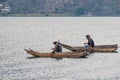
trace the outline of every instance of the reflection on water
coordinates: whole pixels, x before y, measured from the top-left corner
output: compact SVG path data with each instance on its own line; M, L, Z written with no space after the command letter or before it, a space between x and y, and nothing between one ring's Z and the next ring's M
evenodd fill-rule
M89 33L95 41L96 44L119 44L120 46L120 33L119 35L120 29L120 18L96 18L88 17L90 18L85 17L81 18L72 18L66 17L68 18L62 17L63 18L51 17L42 18L32 17L26 17L28 18L20 17L2 17L4 18L0 18L0 67L0 80L119 80L120 78L120 59L119 48L117 54L115 53L96 53L88 56L88 58L71 59L65 58L61 59L45 58L38 58L33 57L30 55L25 53L23 49L27 48L31 48L34 50L42 52L51 52L51 48L53 47L52 42L56 40L60 40L60 42L75 46L75 45L79 45L83 46L83 43L87 41L86 40L84 36ZM64 49L64 51L68 51L66 50Z

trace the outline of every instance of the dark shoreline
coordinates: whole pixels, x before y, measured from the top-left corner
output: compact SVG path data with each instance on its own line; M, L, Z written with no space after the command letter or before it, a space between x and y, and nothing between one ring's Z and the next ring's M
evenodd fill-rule
M68 14L9 14L7 15L0 15L0 17L120 17L119 15L117 16L96 16L92 15L94 16L89 16L85 15L79 16Z

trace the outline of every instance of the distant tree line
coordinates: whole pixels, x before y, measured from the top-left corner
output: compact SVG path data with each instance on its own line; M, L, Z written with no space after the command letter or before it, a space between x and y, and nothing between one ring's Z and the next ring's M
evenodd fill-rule
M72 16L120 16L120 0L8 0L8 1L6 0L0 0L0 2L5 2L7 1L8 4L11 8L11 12L9 13L14 14L49 14L47 15L52 14L68 14Z

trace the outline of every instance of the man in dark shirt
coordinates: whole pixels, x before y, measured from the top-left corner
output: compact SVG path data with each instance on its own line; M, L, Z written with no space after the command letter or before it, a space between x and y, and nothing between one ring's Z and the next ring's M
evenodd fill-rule
M55 47L51 49L53 50L52 53L58 52L56 53L62 53L62 49L61 45L57 42L56 41L52 43L56 46Z
M89 42L84 44L88 44L84 47L94 48L94 42L90 36L91 35L86 35L86 37L88 41Z

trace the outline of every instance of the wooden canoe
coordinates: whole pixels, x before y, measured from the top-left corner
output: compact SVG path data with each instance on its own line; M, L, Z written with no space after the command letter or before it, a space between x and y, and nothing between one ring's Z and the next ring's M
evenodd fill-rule
M39 57L52 58L75 58L86 57L87 56L87 52L83 52L77 53L71 52L57 53L42 53L29 49L31 50L25 49L24 49L27 53L35 57Z
M81 46L77 46L73 47L65 44L60 43L62 46L63 47L71 51L81 52L82 51L88 50L96 52L116 52L117 48L118 50L118 45L117 44L111 45L96 45L92 50L88 49L86 49L86 48Z

